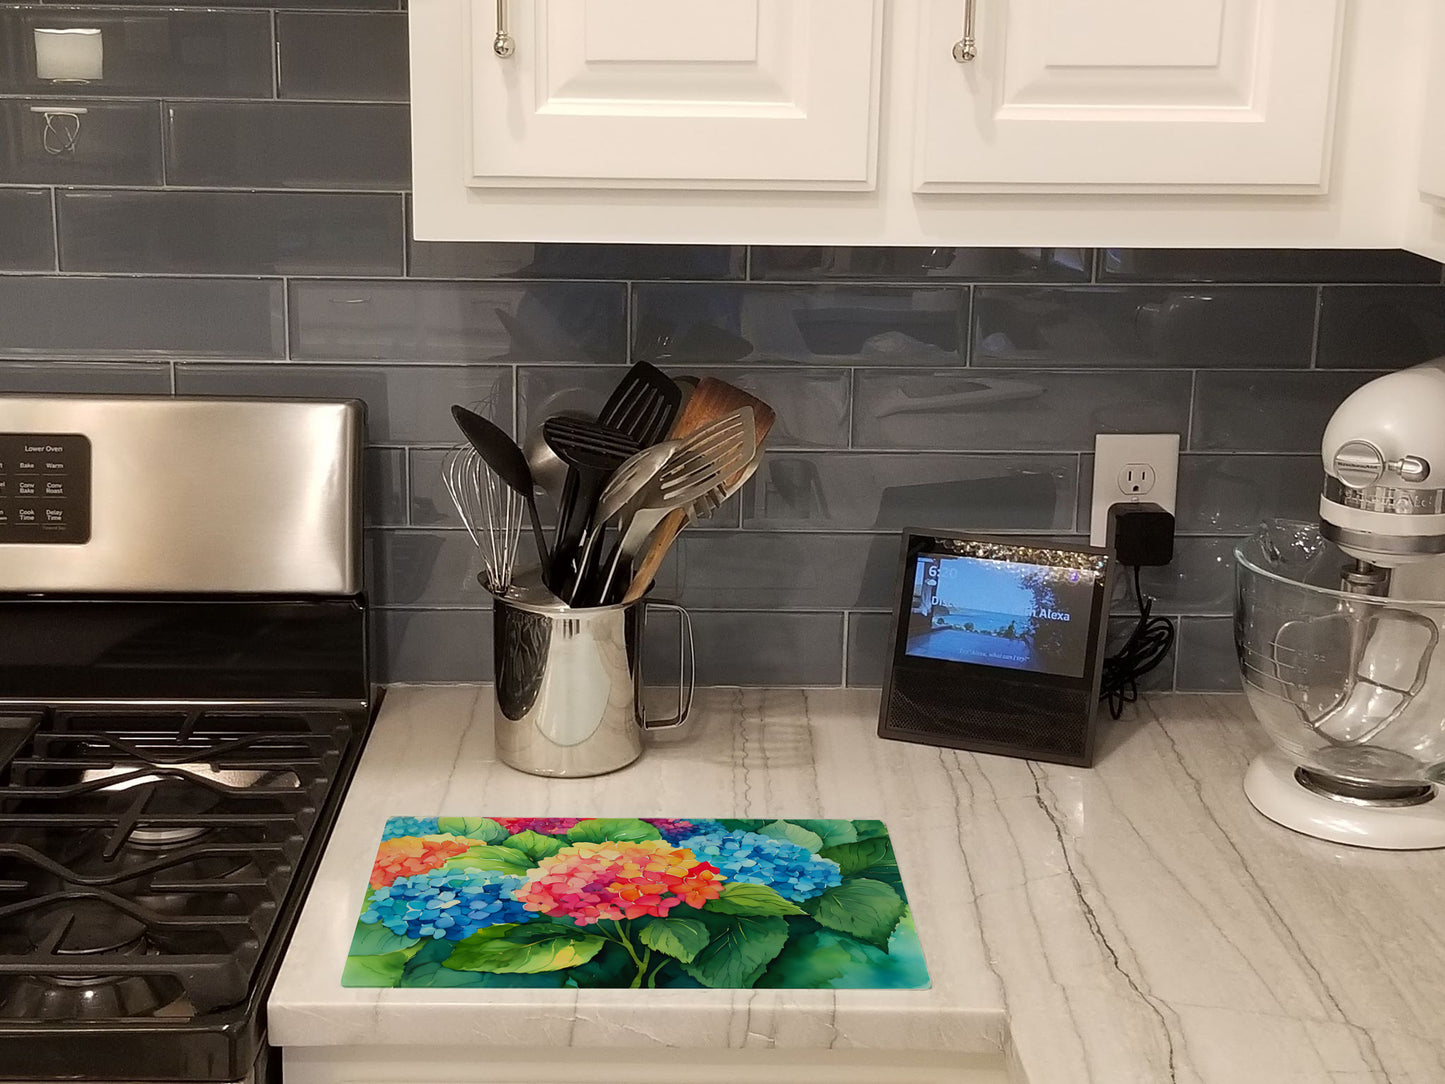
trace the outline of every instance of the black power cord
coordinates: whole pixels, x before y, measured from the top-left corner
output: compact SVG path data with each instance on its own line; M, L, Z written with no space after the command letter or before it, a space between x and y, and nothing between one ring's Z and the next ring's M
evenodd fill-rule
M1103 660L1100 699L1107 702L1112 719L1120 718L1125 705L1133 703L1138 699L1138 680L1158 665L1169 653L1175 638L1175 625L1166 617L1151 615L1153 600L1143 595L1140 583L1140 566L1133 565L1134 592L1139 608L1139 620L1129 638L1116 653Z

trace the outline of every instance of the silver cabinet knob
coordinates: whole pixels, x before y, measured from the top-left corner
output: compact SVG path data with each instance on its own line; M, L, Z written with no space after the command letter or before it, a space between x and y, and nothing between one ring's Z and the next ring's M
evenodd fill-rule
M975 34L975 10L976 0L965 0L963 37L952 45L952 55L954 60L960 63L965 63L974 60L977 55L977 48Z

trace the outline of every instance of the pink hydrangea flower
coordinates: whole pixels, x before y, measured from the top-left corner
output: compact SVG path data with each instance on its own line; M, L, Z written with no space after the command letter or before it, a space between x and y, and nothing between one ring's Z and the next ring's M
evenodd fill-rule
M493 819L511 834L518 834L528 831L551 835L566 833L583 818L511 818L497 817Z
M568 846L530 871L514 896L530 911L569 918L581 927L605 919L632 919L647 915L662 917L681 903L698 909L721 893L722 880L715 866L697 859L691 851L660 841L583 843Z

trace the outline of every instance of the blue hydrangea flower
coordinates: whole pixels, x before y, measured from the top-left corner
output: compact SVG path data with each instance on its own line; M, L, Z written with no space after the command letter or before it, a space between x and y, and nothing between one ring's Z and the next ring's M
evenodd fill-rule
M368 907L360 917L361 922L371 924L379 922L396 935L405 937L459 940L486 926L527 921L535 916L513 898L513 891L522 884L522 878L497 872L466 868L462 869L441 869L407 877L400 877L389 887L376 889Z
M391 817L387 820L382 835L383 840L409 836L435 835L440 833L438 818Z
M688 848L695 856L716 866L729 881L767 885L789 900L799 902L812 898L841 883L841 872L837 863L815 855L804 847L784 840L776 840L753 832L733 831L691 836L680 841L677 846Z
M685 837L726 833L725 827L717 820L699 819L645 818L646 823L654 825L666 841L675 846Z

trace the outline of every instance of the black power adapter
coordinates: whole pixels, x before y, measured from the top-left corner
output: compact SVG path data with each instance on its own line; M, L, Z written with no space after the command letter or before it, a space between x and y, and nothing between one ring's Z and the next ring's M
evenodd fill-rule
M1105 541L1119 565L1132 568L1132 584L1138 608L1138 620L1127 640L1117 651L1104 660L1100 696L1108 703L1112 717L1119 718L1125 704L1137 700L1139 679L1163 661L1173 645L1175 634L1173 624L1167 618L1152 616L1153 599L1143 595L1140 579L1140 567L1168 565L1173 558L1174 516L1157 504L1150 502L1121 502L1110 506Z

